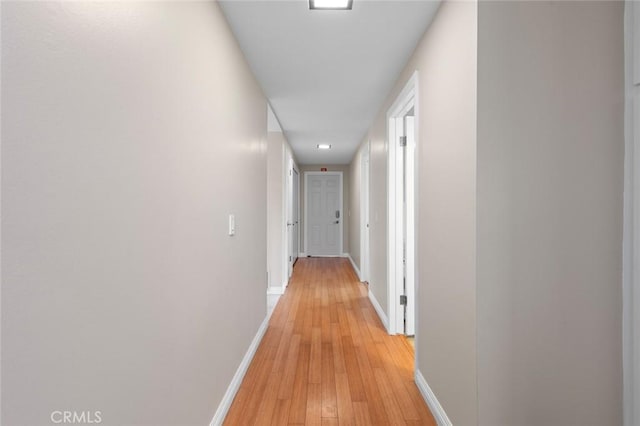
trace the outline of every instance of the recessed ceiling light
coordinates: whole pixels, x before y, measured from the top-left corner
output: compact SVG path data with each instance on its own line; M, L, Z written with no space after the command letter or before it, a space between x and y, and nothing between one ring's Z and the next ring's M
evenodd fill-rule
M318 144L317 146L317 150L318 149L326 150L331 149L331 145L329 144Z
M313 10L315 9L324 10L351 10L353 0L309 0L309 8Z

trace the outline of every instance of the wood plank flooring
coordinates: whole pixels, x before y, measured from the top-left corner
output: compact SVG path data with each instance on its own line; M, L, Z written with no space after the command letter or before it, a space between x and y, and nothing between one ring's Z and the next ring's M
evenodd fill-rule
M403 336L388 336L367 296L366 287L359 282L348 260L343 258L302 258L297 261L290 285L276 306L268 328L225 420L225 425L433 425L437 425L413 381L413 350Z

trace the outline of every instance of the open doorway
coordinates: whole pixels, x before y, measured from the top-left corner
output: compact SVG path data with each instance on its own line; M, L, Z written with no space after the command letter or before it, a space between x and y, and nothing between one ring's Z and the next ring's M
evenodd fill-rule
M287 281L293 275L293 268L299 256L299 212L300 208L299 197L299 186L300 182L299 177L299 173L292 159L288 158L288 171L286 181L286 244L287 249L285 263L286 263Z
M388 112L388 180L388 272L389 334L415 335L416 314L415 305L415 233L416 229L415 212L415 170L417 135L417 126L415 118L417 114L417 74L415 72Z
M360 280L368 283L370 274L370 230L369 199L369 192L370 152L370 141L368 141L363 151L361 158L361 181L360 214L360 231L361 235L360 242Z

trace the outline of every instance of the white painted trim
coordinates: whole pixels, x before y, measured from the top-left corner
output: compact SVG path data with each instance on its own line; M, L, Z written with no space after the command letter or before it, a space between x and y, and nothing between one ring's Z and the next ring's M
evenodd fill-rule
M623 281L622 285L623 297L623 419L624 426L633 426L640 424L640 213L640 145L640 121L637 117L640 107L640 4L634 1L627 0L625 6L625 153L623 257Z
M300 252L299 254L299 258L302 257L307 257L307 254L304 252Z
M343 194L344 186L344 179L342 171L328 171L324 172L312 171L303 171L304 183L304 245L305 253L309 253L308 246L308 176L338 175L340 180L339 187L339 201L341 216L339 226L339 253L343 253L344 231L344 227L345 215ZM340 257L343 255L339 254L337 255L310 255L316 257Z
M250 345L230 383L210 423L210 426L218 426L222 425L230 407L239 389L243 379L252 360L267 329L269 324L269 314L263 321Z
M274 287L269 287L267 290L267 295L280 295L284 294L285 290L285 286L272 286Z
M387 279L389 326L389 334L404 333L404 317L399 300L402 293L403 269L396 266L402 264L402 251L404 227L402 214L403 206L402 195L396 191L396 183L399 178L398 174L402 172L402 157L396 154L396 147L398 118L403 117L410 109L414 108L415 123L413 139L414 147L419 144L419 111L418 96L419 92L418 72L414 71L397 98L387 112L387 188ZM415 258L417 238L409 239L406 254L407 288L412 287L406 294L414 296L408 303L412 305L407 310L408 315L414 314L408 320L414 322L407 327L409 332L413 331L416 323L415 307L415 289L416 265ZM412 191L406 195L407 207L410 212L408 215L407 234L413 236L417 227L415 184ZM412 161L414 171L418 170L415 149L411 153L407 161ZM418 180L414 177L414 183Z
M377 313L387 332L389 332L389 323L388 319L381 306L375 297L375 296L369 287L368 293L368 297Z
M452 426L452 423L441 405L422 374L417 368L415 371L415 381L418 388L429 408L439 426Z
M362 276L360 270L357 266L350 254L345 254L345 258L346 257L349 259L352 266L360 282L361 281L362 282L363 281Z

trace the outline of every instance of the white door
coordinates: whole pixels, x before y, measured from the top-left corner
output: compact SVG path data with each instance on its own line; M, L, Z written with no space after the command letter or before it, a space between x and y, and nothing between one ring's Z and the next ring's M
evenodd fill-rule
M342 224L343 220L342 207L342 172L305 172L305 237L306 253L311 256L340 256L342 251Z
M288 277L290 278L293 272L293 267L298 257L299 251L298 245L299 239L299 172L294 168L292 160L287 177L286 193L287 199L287 210L286 214L287 220L287 265Z
M404 301L398 302L396 332L411 336L415 334L415 307L414 264L415 233L413 196L414 192L414 161L415 139L415 123L412 109L403 117L394 119L396 126L396 134L399 141L396 152L396 171L397 175L395 192L396 196L396 237L397 241L396 256L396 293L404 297Z
M369 207L369 145L368 143L362 156L361 167L361 235L360 264L361 280L369 283L369 234L370 230Z
M293 169L292 196L292 231L292 267L298 257L299 253L299 192L299 174L297 170Z
M411 336L415 335L415 278L414 274L415 244L414 198L410 195L415 194L415 172L414 168L415 140L415 118L412 110L411 113L404 117L405 133L407 139L407 143L403 150L403 174L404 186L403 190L404 206L404 214L402 219L404 227L403 231L404 249L404 293L407 297L407 302L405 306L405 321L404 334Z

